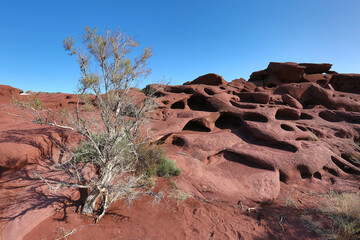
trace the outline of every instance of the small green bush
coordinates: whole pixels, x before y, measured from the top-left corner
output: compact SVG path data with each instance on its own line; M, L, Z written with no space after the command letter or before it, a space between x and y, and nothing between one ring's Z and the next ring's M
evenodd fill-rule
M158 166L162 163L165 156L164 150L159 146L157 145L152 145L148 143L143 143L145 144L140 144L137 149L138 156L138 160L136 164L136 169L138 173L139 174L143 174L145 178L148 178L152 176L157 174L157 170Z
M124 156L123 157L128 159L128 161L132 161L138 175L143 175L145 179L148 179L155 175L163 177L163 176L170 177L179 175L181 173L181 169L176 167L175 163L167 158L163 149L158 145L151 144L147 143L139 144L136 150L137 155L133 155L131 150L126 148L126 141L125 139L119 142L115 147L121 149L125 148L122 152ZM75 148L73 157L76 158L76 162L82 162L91 163L97 166L102 164L99 160L98 152L94 149L89 141L84 141L79 147ZM103 133L99 134L93 134L93 138L97 143L101 152L105 151L106 141L106 134Z
M147 178L156 175L162 177L164 176L169 177L180 175L181 169L176 167L175 163L167 158L163 149L158 145L152 145L147 143L139 145L137 150L138 154L138 160L136 164L136 168L139 174L143 174Z
M161 177L166 176L168 177L177 176L181 174L181 169L177 167L176 167L175 163L166 157L164 157L163 160L159 166L158 165L157 171L157 175Z

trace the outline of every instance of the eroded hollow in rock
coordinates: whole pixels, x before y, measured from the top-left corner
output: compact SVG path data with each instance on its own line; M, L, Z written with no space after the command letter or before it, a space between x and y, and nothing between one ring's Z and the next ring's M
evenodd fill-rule
M189 98L187 103L191 110L198 111L216 112L217 110L208 102L208 98L203 97L199 96L193 96Z
M174 103L171 105L171 109L185 109L185 105L183 101L181 100L182 101L178 101Z
M315 172L313 175L313 177L318 179L321 180L322 179L322 175L318 172Z
M256 105L244 104L240 104L236 102L232 101L229 102L234 106L238 108L245 109L256 109Z
M296 112L291 109L278 109L276 113L275 118L278 120L298 120L299 118L299 117Z
M298 164L297 169L299 172L302 179L311 178L312 176L312 175L307 166L303 165L299 165Z
M280 126L283 130L288 131L294 131L294 129L290 126L286 124L281 124Z
M174 137L172 141L172 145L178 146L180 147L184 147L186 143L186 142L183 138L179 137Z
M274 171L274 168L269 164L265 162L264 162L260 159L255 158L247 155L237 153L233 153L235 152L225 150L225 151L220 152L219 155L222 155L226 160L244 165L251 168L258 169L273 171Z
M298 125L295 126L301 130L301 131L306 132L307 130L305 127Z
M235 115L231 113L222 113L220 117L216 120L215 125L217 128L224 129L233 129L238 128L240 127L242 123L242 119L238 116Z
M310 120L314 118L314 117L306 113L301 113L300 118L301 119L306 120Z
M191 120L184 126L183 131L186 130L191 131L206 132L210 132L211 130L207 127L203 125L203 123L197 120Z
M157 91L159 92L156 92L152 95L156 98L160 98L165 96L165 94L161 92Z
M342 170L347 173L352 174L360 174L357 170L348 166L342 162L336 157L335 156L331 156L331 160Z
M360 153L354 152L352 153L341 153L341 157L355 166L360 167Z
M207 93L209 95L213 95L216 93L212 90L207 88L204 88L205 93Z
M272 88L276 87L276 84L272 83L271 83L267 85L268 88Z
M268 118L265 116L255 112L250 112L246 113L242 116L244 120L249 121L257 122L261 122L265 123L268 122Z
M330 122L339 122L344 120L343 118L339 116L335 113L330 111L323 111L319 113L319 116L323 119Z
M279 170L280 180L282 182L287 183L289 180L289 176L285 173L283 171Z
M326 167L325 165L323 168L323 170L328 172L332 175L334 176L338 176L339 175L334 169Z

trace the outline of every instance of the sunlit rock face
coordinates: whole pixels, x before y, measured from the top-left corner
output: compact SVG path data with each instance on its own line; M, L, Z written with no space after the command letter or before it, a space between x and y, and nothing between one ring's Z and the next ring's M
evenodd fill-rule
M348 74L339 74L330 70L332 64L294 63L279 63L271 62L267 69L254 72L248 81L238 79L228 82L217 74L207 74L183 85L160 88L157 100L159 107L152 115L152 137L165 145L171 158L176 159L183 171L179 185L201 198L208 198L232 202L247 200L258 202L270 202L277 198L280 188L280 181L290 184L306 185L310 183L321 186L334 184L338 178L343 178L360 173L360 160L355 157L359 154L360 110L360 98L357 81L360 75Z

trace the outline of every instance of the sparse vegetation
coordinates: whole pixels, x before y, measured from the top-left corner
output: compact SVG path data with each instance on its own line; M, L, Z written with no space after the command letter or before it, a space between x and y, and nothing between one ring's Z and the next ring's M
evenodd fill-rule
M118 199L124 198L130 201L140 195L143 186L151 188L154 183L153 175L165 176L169 177L180 174L180 169L175 166L174 162L165 157L164 152L159 147L150 145L147 136L140 137L140 128L147 120L147 114L156 107L153 98L157 88L148 89L142 99L134 99L131 94L133 81L145 78L151 70L147 63L152 54L151 48L145 48L140 56L134 57L132 51L139 45L132 38L118 31L113 32L107 31L103 34L98 33L97 30L87 27L82 38L82 45L76 49L74 39L70 37L64 40L64 48L69 54L76 57L82 74L79 80L79 91L77 104L74 112L70 109L56 111L43 108L37 96L28 98L30 101L25 104L15 102L31 111L35 119L28 119L39 124L45 124L76 132L81 135L84 139L80 146L70 149L65 146L60 146L64 156L69 156L68 160L60 158L56 163L52 158L53 168L64 173L68 177L52 178L46 178L35 172L36 176L44 181L53 189L64 187L69 187L87 190L88 194L82 208L82 213L88 215L99 212L95 221L98 222L104 215L111 203ZM91 110L96 107L95 115L89 116L86 112ZM89 94L93 94L94 98L90 98Z
M169 184L170 188L171 186L172 191L168 196L180 201L186 201L191 195L185 191L180 190L175 181L170 181Z
M313 130L311 130L311 134L312 132L311 136L310 136L312 141L318 141L318 137L315 131Z
M339 193L332 191L325 196L325 200L319 208L320 212L325 215L325 218L317 221L314 220L308 215L306 213L301 216L302 221L307 228L313 231L326 239L338 239L347 240L360 239L360 193Z
M41 99L40 100L39 96L41 92L38 92L31 95L27 98L23 100L14 97L16 96L12 95L12 103L17 106L23 109L27 109L42 110L44 109Z
M181 169L177 167L176 167L175 163L166 157L165 157L158 167L157 170L157 174L158 176L163 177L163 176L168 177L177 176L181 174Z
M285 206L289 207L293 207L297 208L297 204L296 203L291 197L287 197L285 201Z

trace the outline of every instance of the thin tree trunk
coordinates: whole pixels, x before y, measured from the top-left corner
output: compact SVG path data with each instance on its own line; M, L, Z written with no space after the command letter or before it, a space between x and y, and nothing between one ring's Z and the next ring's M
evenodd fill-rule
M90 193L86 199L81 213L85 215L89 215L93 213L95 208L95 205L97 200L100 196L101 194L99 190L97 188Z

